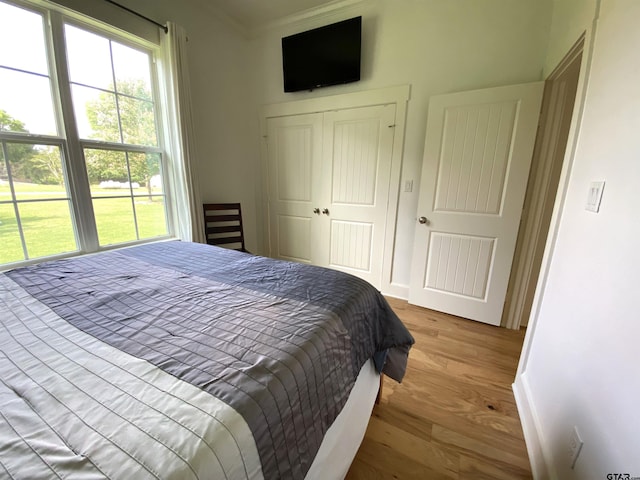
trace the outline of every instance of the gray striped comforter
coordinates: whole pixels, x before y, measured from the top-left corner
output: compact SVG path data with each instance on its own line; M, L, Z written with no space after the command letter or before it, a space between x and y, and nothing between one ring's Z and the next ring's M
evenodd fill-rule
M412 338L379 293L367 283L340 272L263 258L203 245L178 242L164 242L16 269L0 276L0 477L15 478L304 478L330 425L343 407L361 367L371 356L399 382Z

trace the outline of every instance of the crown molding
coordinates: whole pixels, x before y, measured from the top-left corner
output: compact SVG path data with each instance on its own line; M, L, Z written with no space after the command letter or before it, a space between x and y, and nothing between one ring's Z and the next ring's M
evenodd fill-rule
M336 0L320 6L315 7L262 24L248 25L238 22L208 0L191 0L191 2L201 8L216 19L239 34L246 39L254 39L268 33L270 31L287 27L304 25L305 23L316 22L324 18L328 19L334 17L339 14L364 5L371 3L373 0Z
M297 25L301 25L311 20L316 21L319 19L332 17L342 12L370 3L370 0L336 0L318 7L314 7L258 26L254 26L248 29L249 38L256 38L269 32L269 31Z

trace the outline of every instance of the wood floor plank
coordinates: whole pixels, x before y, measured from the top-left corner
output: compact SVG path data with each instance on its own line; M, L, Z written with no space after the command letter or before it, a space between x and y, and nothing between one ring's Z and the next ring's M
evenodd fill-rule
M510 331L410 305L405 300L389 299L390 304L415 337L416 343L410 353L406 377L401 385L386 378L380 404L375 407L365 438L347 476L350 480L367 479L531 479L531 473L525 444L511 387L524 337L524 331Z
M512 383L516 373L510 368L505 369L497 366L486 366L471 364L462 361L450 359L447 363L446 368L451 375L458 379L481 385L490 385L502 388L506 385Z
M440 371L428 369L424 370L425 374L426 384L431 391L437 391L437 395L447 393L449 397L459 399L476 407L480 412L489 413L493 415L505 415L519 425L514 398L510 390L496 383L483 383L479 381L472 381L467 377L459 374L454 370L452 379L452 370Z
M440 335L436 337L425 336L425 337L418 336L421 342L421 346L434 353L437 353L449 359L462 361L481 366L492 368L497 367L501 369L507 369L515 374L515 368L513 367L514 359L519 357L511 353L500 351L500 347L496 346L491 348L480 344L473 344L468 341L457 340L450 336Z
M412 407L408 409L399 404L385 401L384 396L381 404L375 406L371 417L376 418L383 422L397 427L409 434L426 441L431 441L431 425L420 415L416 413Z
M528 459L522 450L519 455L504 450L486 441L482 441L476 440L467 435L447 429L436 424L433 429L433 442L449 446L451 449L455 449L469 461L471 457L485 461L490 460L492 464L498 461L516 467L524 471L530 468Z
M495 460L488 462L484 459L476 457L469 457L461 454L460 459L460 465L459 480L531 480L532 476L529 467L522 469L501 461Z
M434 395L423 392L422 395L414 396L407 398L390 398L391 402L398 402L406 408L412 407L421 412L427 422L440 425L450 430L463 432L469 437L477 440L491 442L509 452L517 454L526 450L519 447L517 442L521 440L521 432L509 433L509 428L520 428L509 421L508 426L501 419L485 416L481 413L456 399L445 396L439 398Z
M459 456L456 452L447 448L445 444L437 444L423 439L408 433L402 429L381 420L375 417L372 417L366 434L368 439L389 448L395 449L401 452L406 456L427 467L448 477L456 478L458 470Z
M361 463L368 466L368 473L371 477L366 477L355 468L358 464L354 462L346 477L347 480L351 480L355 478L409 479L458 479L458 472L446 472L438 471L410 457L387 445L381 444L365 437L356 457ZM374 475L370 474L373 469L376 473Z

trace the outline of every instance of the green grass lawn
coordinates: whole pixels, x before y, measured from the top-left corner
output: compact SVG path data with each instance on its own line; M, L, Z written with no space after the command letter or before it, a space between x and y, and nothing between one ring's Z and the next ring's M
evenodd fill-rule
M29 258L36 258L61 253L77 251L77 249L68 201L64 199L66 193L63 187L46 185L16 184L16 196L19 201L28 199L39 200L59 198L61 200L19 203L18 206ZM128 190L109 190L92 187L93 204L100 244L105 245L116 244L134 240L161 236L167 233L164 209L164 197L153 197L150 201L145 188L135 189L133 194L141 196L135 198L135 215L138 227L138 238L135 231L134 208L130 198L109 198L109 196L127 194ZM24 256L13 205L12 203L0 203L0 260L0 264L24 260ZM7 184L0 184L0 202L12 199Z

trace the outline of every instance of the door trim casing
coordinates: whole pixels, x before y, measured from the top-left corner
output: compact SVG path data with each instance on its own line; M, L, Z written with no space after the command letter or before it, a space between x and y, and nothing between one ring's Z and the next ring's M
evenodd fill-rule
M529 179L520 229L505 305L501 326L511 329L518 329L527 322L533 304L532 291L536 286L541 269L542 260L541 256L545 246L550 227L552 213L560 180L560 175L569 145L570 137L568 132L565 146L558 164L554 163L555 158L544 157L540 151L542 137L544 133L542 121L547 109L552 107L548 103L551 99L547 97L551 95L552 82L558 79L577 62L584 62L585 36L584 32L566 55L546 79L543 103L538 129L538 135ZM578 74L575 94L572 100L572 116L568 121L572 123L579 92L577 90L581 80ZM545 172L538 182L534 175L537 171ZM557 175L553 181L551 169L557 169ZM540 256L539 260L540 264L536 265L536 254ZM553 195L549 196L549 191L554 191ZM563 109L562 114L567 112Z
M265 105L260 110L261 153L261 181L262 194L257 197L262 199L262 211L263 247L259 253L264 254L270 251L269 226L269 194L267 124L269 118L316 113L355 108L391 104L396 104L395 124L391 126L394 130L388 200L386 211L385 231L383 252L378 258L382 257L382 277L380 287L382 293L391 295L398 294L391 282L399 198L407 107L410 96L410 85L404 85L372 90Z

